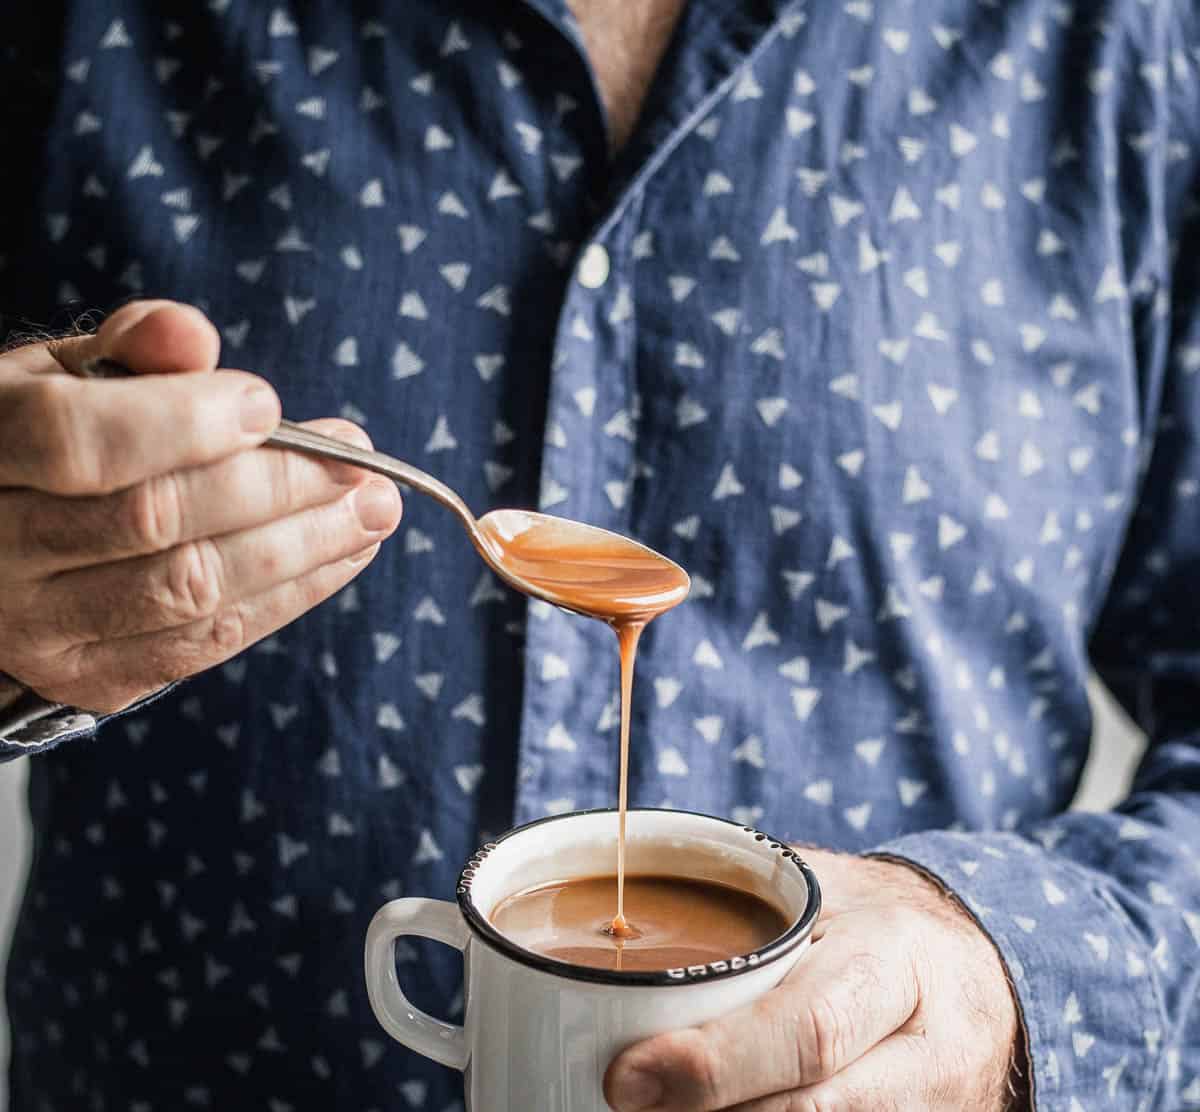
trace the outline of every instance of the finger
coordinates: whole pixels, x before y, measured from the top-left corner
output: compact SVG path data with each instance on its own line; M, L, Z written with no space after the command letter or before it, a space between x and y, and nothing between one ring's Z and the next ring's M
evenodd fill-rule
M850 1112L913 1112L929 1110L960 1112L964 1109L963 1095L938 1084L927 1044L922 1037L895 1033L836 1075L813 1086L776 1094L734 1106L725 1112L822 1112L831 1108Z
M261 443L280 421L280 402L268 383L255 376L234 370L200 375L154 375L135 380L82 380L59 374L27 376L0 384L0 487L27 487L62 496L108 494L156 475L213 462Z
M56 573L170 549L190 541L246 529L334 499L348 487L365 482L369 476L364 470L295 452L267 448L239 453L216 463L157 476L108 496L64 497L23 489L0 491L0 559L7 567L5 578L32 580ZM365 448L372 447L364 431L348 422L332 419L309 423L305 426Z
M211 370L215 368L219 347L219 336L214 327L200 311L190 306L168 300L139 300L127 304L112 313L95 333L71 335L30 343L5 352L0 362L0 379L10 379L26 374L47 374L65 371L75 375L83 375L87 361L100 356L119 359L137 373L169 373L176 370ZM132 350L124 335L152 314L156 316L134 335Z
M400 497L394 483L375 478L334 500L243 531L189 542L167 552L65 573L50 579L35 602L40 611L54 616L56 636L66 644L111 640L175 628L210 619L231 605L360 551L391 533L400 520Z
M31 686L47 699L99 713L113 713L172 682L194 675L226 660L278 630L337 592L368 566L380 549L375 543L354 556L331 563L253 597L232 604L210 618L176 631L144 635L85 647L59 669L60 678Z
M71 373L80 374L86 361L101 357L115 360L134 372L161 374L215 370L219 356L220 338L215 327L201 311L190 305L164 300L143 300L130 303L113 312L93 335L69 338L51 342L48 347L55 359Z
M906 1022L920 1001L917 979L909 954L907 917L899 913L894 924L874 922L865 929L845 921L812 947L781 985L753 1004L702 1026L661 1035L629 1048L612 1063L605 1078L605 1095L617 1112L708 1112L761 1096L813 1084L840 1071Z

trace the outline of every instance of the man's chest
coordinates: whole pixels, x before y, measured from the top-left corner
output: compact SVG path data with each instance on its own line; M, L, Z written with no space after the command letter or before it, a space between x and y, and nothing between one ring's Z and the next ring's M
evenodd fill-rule
M590 62L606 108L611 144L614 149L621 148L630 135L664 51L687 0L640 0L630 3L620 0L568 0L581 30Z

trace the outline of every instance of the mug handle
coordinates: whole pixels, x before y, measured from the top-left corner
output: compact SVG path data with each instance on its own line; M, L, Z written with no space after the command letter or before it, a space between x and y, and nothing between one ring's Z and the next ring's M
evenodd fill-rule
M405 898L390 901L375 914L368 928L365 951L365 971L369 1001L378 1021L391 1037L428 1058L453 1069L465 1070L469 1056L463 1027L438 1020L411 1005L399 984L394 955L394 942L403 935L424 937L464 951L470 934L456 904L425 898Z

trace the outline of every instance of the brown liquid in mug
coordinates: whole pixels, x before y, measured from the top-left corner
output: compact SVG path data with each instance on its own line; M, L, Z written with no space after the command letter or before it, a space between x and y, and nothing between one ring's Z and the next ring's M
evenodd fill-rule
M625 844L629 733L634 662L640 634L649 621L686 599L691 579L678 565L647 547L607 531L545 514L505 514L496 528L488 529L488 516L480 520L489 541L497 547L507 573L526 581L536 594L570 610L607 622L617 634L620 654L621 712L619 787L619 825L615 916L610 916L610 932L619 939L631 931L625 916Z
M622 938L614 939L610 933L612 904L617 889L615 876L581 878L540 886L506 897L489 916L496 929L526 949L569 963L609 970L654 971L711 963L756 950L778 938L790 923L781 911L753 894L717 883L670 876L627 876L625 896L632 924Z

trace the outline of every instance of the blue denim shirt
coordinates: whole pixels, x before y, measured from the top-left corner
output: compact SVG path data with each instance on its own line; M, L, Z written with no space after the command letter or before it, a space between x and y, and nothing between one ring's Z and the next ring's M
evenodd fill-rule
M626 148L610 159L605 118L578 34L561 0L159 4L48 0L13 18L5 59L1 332L53 325L139 294L199 303L222 331L224 363L268 376L294 419L341 413L363 423L378 445L441 476L475 508L535 506L639 537L693 573L693 598L646 632L634 697L631 799L736 817L787 839L898 855L933 873L963 899L1002 952L1021 1002L1039 1108L1200 1108L1200 756L1197 707L1200 420L1200 29L1194 4L1134 1L692 0ZM352 587L247 653L30 764L35 855L9 971L15 1109L445 1109L461 1098L460 1080L388 1043L368 1011L359 958L366 921L382 901L403 894L449 897L459 864L485 836L547 812L612 804L616 797L616 654L609 630L514 596L485 570L446 511L412 495L400 533ZM1066 813L1089 747L1089 660L1152 739L1129 799L1110 814ZM459 963L433 947L401 952L401 975L417 1003L440 1014L461 1014Z

